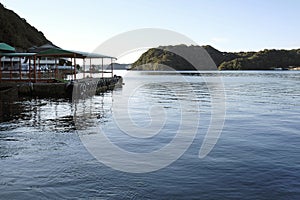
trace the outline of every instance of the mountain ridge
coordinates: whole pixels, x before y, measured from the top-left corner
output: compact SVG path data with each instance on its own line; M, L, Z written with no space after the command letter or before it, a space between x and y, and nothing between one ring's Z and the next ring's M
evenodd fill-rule
M12 10L10 10L4 7L4 5L0 3L0 42L3 42L8 44L16 48L17 51L25 52L27 49L33 46L40 46L47 43L52 44L54 44L46 38L43 33L30 24L23 18L22 18Z
M205 50L213 61L215 65L220 70L269 70L277 68L288 68L292 66L300 66L300 49L285 50L271 49L267 49L256 52L252 51L246 52L224 52L220 51L209 45L202 46L198 46L190 45L192 46L182 45L175 45L173 46L161 46L157 48L152 48L143 54L141 56L137 61L133 63L131 69L136 70L165 70L158 67L159 66L168 66L176 70L194 70L198 69L205 70L211 70L211 67L206 66L194 67L193 63L189 63L186 59L172 52L180 52L184 50L187 50L193 54L195 54L193 58L188 60L199 60L199 62L204 62L195 57L198 55L196 51L200 52L200 58L203 53L202 51ZM167 51L172 48L172 51ZM208 60L207 57L203 59Z

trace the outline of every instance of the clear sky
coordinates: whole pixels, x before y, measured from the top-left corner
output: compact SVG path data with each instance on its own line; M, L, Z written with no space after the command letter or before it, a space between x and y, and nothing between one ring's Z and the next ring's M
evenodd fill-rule
M300 48L300 0L81 0L83 1L72 0L0 0L1 4L14 11L32 25L44 33L47 38L55 44L66 49L72 49L88 51L92 51L100 44L111 37L126 31L142 28L163 28L178 32L185 35L201 45L209 44L222 51L240 51L259 50L267 48L282 48L287 49L296 48Z

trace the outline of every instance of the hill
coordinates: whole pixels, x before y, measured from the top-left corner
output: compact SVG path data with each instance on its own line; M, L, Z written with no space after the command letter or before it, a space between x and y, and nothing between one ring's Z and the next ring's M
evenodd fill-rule
M300 66L300 49L290 50L280 50L270 49L272 50L265 49L265 50L257 52L253 54L249 54L248 56L235 58L233 60L221 63L219 67L220 70L268 70L276 68L280 68L287 69L293 66Z
M157 48L151 48L146 52L135 62L131 65L131 69L140 70L169 70L169 66L170 67L176 70L195 70L195 66L199 69L206 70L211 70L215 69L215 65L209 57L206 51L202 47L196 46L177 45L175 46L161 46ZM214 52L217 54L219 52ZM190 62L186 61L189 60Z
M51 43L44 35L43 33L39 31L34 27L29 24L25 19L20 17L16 13L11 10L7 9L0 3L0 42L3 42L8 44L14 47L19 51L24 51L29 48L33 46L40 46L47 43Z
M291 66L300 66L300 49L292 50L277 50L273 49L256 52L222 52L208 45L206 46L195 46L178 45L174 46L166 46L150 49L146 52L133 64L131 69L138 70L165 70L160 67L165 65L171 67L176 70L195 70L195 63L190 63L177 54L171 52L181 52L185 51L189 53L186 54L192 55L190 60L197 60L196 64L203 62L198 69L207 70L213 69L210 63L204 62L207 58L203 52L203 48L212 59L219 70L268 70L276 68L288 68Z

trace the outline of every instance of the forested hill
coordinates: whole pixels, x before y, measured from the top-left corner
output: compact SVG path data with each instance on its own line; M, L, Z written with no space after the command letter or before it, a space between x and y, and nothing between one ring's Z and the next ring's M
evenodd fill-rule
M158 66L165 65L171 67L176 70L195 70L195 68L183 58L167 50L171 48L171 47L179 52L184 50L188 50L191 52L196 52L205 49L215 63L219 70L268 70L276 68L288 68L292 66L300 66L300 49L290 50L282 50L268 49L257 52L222 52L216 49L209 45L200 47L201 46L195 46L177 45L175 46L168 46L150 49L141 56L136 62L132 64L132 69L147 70L161 70ZM201 69L204 70L210 70L209 66L202 66ZM195 57L198 53L193 53Z
M24 51L29 48L33 46L40 46L47 43L51 43L44 35L43 33L39 31L34 27L27 23L25 19L22 18L12 11L7 9L0 3L0 42L3 42L8 44L14 47L18 50L20 51Z

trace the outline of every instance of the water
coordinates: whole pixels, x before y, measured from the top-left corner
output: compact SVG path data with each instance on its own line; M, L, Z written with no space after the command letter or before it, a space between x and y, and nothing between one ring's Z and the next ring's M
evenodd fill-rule
M300 115L300 85L300 72L289 72L252 71L250 72L205 72L199 76L188 74L182 77L173 73L155 74L142 73L137 76L125 76L123 89L119 89L75 104L66 99L21 99L12 103L1 102L0 143L0 199L74 199L78 198L121 199L288 199L300 199ZM102 130L112 142L127 151L139 153L147 153L161 149L175 137L181 119L179 114L185 107L192 118L198 108L190 109L188 101L198 103L200 118L197 134L186 152L177 160L168 166L156 171L145 173L127 173L113 169L97 161L82 144L79 136L83 135L90 136L90 126L100 126ZM198 154L212 116L211 95L202 77L214 78L222 76L226 98L226 115L224 127L221 136L212 150L205 158L199 159ZM154 105L163 110L166 120L161 133L149 138L139 138L121 133L115 121L115 105L119 103L116 98L134 84L140 87L133 93L129 101L120 105L128 105L131 120L139 127L144 128L151 125L151 115L160 119L160 110L150 113L148 108ZM191 87L193 96L177 95ZM126 165L126 159L119 158L120 165ZM83 110L88 116L84 121L81 115ZM128 119L118 117L120 124ZM76 115L83 121L73 121ZM217 79L208 79L212 84ZM192 127L195 119L190 119Z

